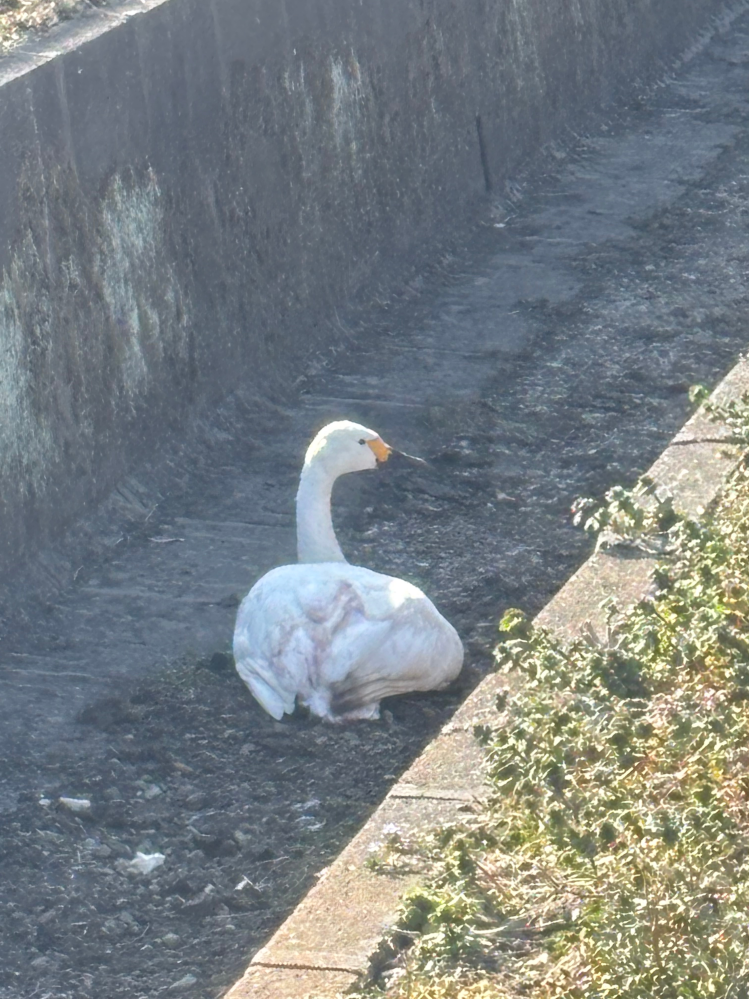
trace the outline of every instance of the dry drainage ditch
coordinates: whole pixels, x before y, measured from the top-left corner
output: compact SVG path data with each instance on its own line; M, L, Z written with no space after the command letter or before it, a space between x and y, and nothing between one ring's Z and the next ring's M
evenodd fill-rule
M128 483L91 526L29 568L25 585L7 596L2 631L3 736L0 934L4 942L0 997L111 998L180 994L201 999L220 996L488 666L496 620L508 603L536 612L583 558L587 543L570 525L567 511L574 496L628 481L647 466L686 417L688 384L716 381L746 345L749 193L749 16L712 41L676 78L572 150L517 203L493 205L469 242L352 328L351 347L310 370L292 405L234 397L215 418ZM336 501L343 550L354 560L422 584L460 629L468 650L468 667L455 691L389 702L381 722L333 730L299 716L278 725L261 714L235 676L226 655L237 599L261 570L293 553L293 492L300 455L312 430L334 415L363 420L399 445L432 458L430 471L394 470L343 482ZM164 865L140 875L131 864L137 852L164 854ZM60 796L90 799L91 812L77 814L59 803Z

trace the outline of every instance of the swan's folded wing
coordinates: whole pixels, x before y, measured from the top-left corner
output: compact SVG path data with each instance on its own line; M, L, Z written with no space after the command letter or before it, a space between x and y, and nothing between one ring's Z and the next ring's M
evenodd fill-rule
M387 632L381 634L378 641L359 648L360 654L349 670L331 685L330 707L333 715L344 715L359 711L367 705L376 704L383 698L408 692L430 690L442 687L457 675L462 664L462 646L455 630L437 614L432 605L425 601L423 606L412 605L389 621Z
M255 697L272 717L279 719L286 713L292 713L297 695L307 682L309 664L314 656L314 646L310 634L309 621L292 586L283 586L283 575L277 571L261 579L244 599L238 611L234 634L233 647L236 669Z
M341 680L362 662L370 659L392 630L392 621L367 617L367 596L358 585L343 577L338 567L332 572L326 568L294 566L275 569L256 584L239 607L234 636L234 653L237 671L266 711L277 719L293 711L296 697L311 705L317 714L327 714L331 685Z
M240 607L233 641L238 672L261 704L275 718L292 711L297 697L321 717L336 718L342 715L375 716L380 698L415 690L428 690L442 686L459 673L463 650L457 634L416 586L354 566L321 564L283 567L272 571L255 585Z

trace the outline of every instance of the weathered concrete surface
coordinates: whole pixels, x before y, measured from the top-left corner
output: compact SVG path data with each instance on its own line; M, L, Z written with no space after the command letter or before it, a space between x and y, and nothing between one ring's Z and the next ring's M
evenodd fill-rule
M425 256L427 247L484 189L502 190L505 179L545 143L641 77L652 79L680 53L723 5L719 0L579 0L551 5L545 0L428 0L146 0L64 26L0 63L0 566L6 567L79 516L194 407L241 385L282 392L310 350L341 337L330 317L353 301L363 302Z
M349 327L351 345L310 364L296 405L274 405L239 392L188 437L168 443L115 493L110 504L28 567L23 586L3 589L0 625L0 842L20 845L0 860L9 877L0 909L1 999L51 992L62 999L147 999L183 978L186 963L197 979L190 999L212 999L235 979L288 913L290 883L301 897L355 822L363 822L403 769L403 758L381 747L414 734L424 743L444 725L491 658L498 616L509 604L536 613L588 554L588 540L570 524L569 504L576 495L598 495L615 482L629 483L656 458L690 413L685 390L692 381L716 382L746 347L749 292L749 18L743 17L713 39L678 75L568 150L556 149L557 167L510 205L491 201L467 241ZM342 548L352 560L420 583L458 628L469 650L461 689L425 697L392 699L389 721L331 732L296 716L275 731L229 670L211 686L211 726L204 722L205 669L182 670L183 686L169 686L166 664L228 649L237 597L269 566L294 557L293 499L301 456L315 427L342 415L373 425L395 444L432 458L431 471L392 468L341 482L334 510ZM61 831L53 851L37 832L45 816L38 798L89 793L97 806L112 784L136 798L147 778L161 783L158 824L112 829L97 822ZM167 888L184 871L197 896L209 882L229 897L244 876L262 887L261 897L220 928L218 914L190 924L172 907ZM86 837L139 850L145 837L170 859L161 894L118 873L86 851ZM206 857L186 832L195 815L192 794L217 809L229 835L249 819L254 844L231 857ZM403 796L451 794L449 767L439 753L410 776ZM280 812L297 831L295 807L316 796L317 830L307 832L293 856L275 827ZM53 911L65 893L54 942L56 961L34 965L39 906ZM127 720L113 731L76 723L77 713L115 694ZM111 947L93 935L115 908L124 906L138 923ZM206 735L192 772L183 776L159 761L183 758L194 725ZM129 700L153 696L158 685L158 735L127 711ZM364 760L374 765L342 804L332 784L339 773L361 775ZM103 945L83 960L76 924L90 927L85 940ZM231 796L215 792L222 768L236 777ZM178 948L144 945L174 930L182 938ZM265 847L287 856L277 865L262 858ZM470 731L449 734L468 749ZM136 813L157 808L140 798Z

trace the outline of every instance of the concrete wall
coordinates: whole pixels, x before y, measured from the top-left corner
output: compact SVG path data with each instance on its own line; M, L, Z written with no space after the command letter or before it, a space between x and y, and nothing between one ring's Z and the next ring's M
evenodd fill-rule
M116 13L97 12L0 62L0 564L7 565L60 530L111 487L152 443L194 408L243 383L267 392L291 377L305 351L331 340L330 313L396 273L399 262L425 255L431 238L453 225L488 188L496 189L545 142L640 78L656 76L723 5L717 0L166 0L128 1Z

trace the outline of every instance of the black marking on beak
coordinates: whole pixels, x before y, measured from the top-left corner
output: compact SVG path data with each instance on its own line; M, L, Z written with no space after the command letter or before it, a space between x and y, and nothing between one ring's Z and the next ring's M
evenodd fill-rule
M421 458L393 448L390 455L402 458L414 464L426 467L428 467L428 462L422 458Z

